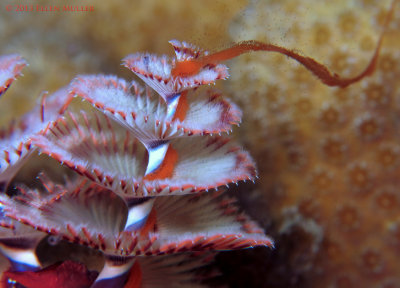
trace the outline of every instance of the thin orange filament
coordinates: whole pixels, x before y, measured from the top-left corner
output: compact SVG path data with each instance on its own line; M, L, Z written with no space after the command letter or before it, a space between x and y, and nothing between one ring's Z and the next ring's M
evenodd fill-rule
M354 77L348 78L343 78L333 72L333 74L323 65L310 57L303 56L289 49L276 45L252 40L239 42L231 47L221 51L195 59L177 62L171 73L173 77L189 77L197 74L205 67L211 65L216 65L220 62L234 58L248 52L261 51L276 52L287 56L295 60L301 64L324 83L328 86L337 86L343 88L359 81L365 77L369 76L374 72L385 32L390 21L395 7L396 0L394 0L386 17L383 29L372 57L368 65L361 73Z

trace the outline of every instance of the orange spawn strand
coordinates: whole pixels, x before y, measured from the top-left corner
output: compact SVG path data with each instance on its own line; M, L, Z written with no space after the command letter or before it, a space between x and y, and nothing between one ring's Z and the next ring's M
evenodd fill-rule
M231 47L213 54L204 56L200 58L177 62L171 73L173 77L188 77L193 76L200 72L200 70L208 65L215 65L223 61L231 59L245 53L256 51L262 51L277 52L285 55L297 61L321 80L325 84L329 86L334 86L345 87L358 81L367 76L372 74L375 68L377 59L381 45L381 38L378 43L376 50L369 64L363 72L355 77L351 78L341 78L338 74L333 74L323 65L319 63L312 58L303 56L289 49L272 44L264 43L253 40L239 42Z
M394 10L395 4L398 1L393 1L385 20L384 28L376 47L373 56L368 65L359 75L349 78L343 78L336 74L333 74L323 65L311 58L303 56L289 49L272 44L259 42L254 40L243 41L233 45L233 46L224 50L195 59L177 62L171 71L172 77L188 77L193 76L199 73L201 69L209 65L215 65L223 61L231 59L245 53L257 51L263 51L276 52L287 56L295 60L301 64L328 86L336 86L344 88L345 87L359 81L365 77L370 75L374 72L385 32Z

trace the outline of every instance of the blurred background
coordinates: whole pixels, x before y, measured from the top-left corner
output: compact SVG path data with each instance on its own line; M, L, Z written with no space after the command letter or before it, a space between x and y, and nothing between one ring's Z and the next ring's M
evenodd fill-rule
M384 40L375 74L346 89L325 87L302 67L283 56L261 52L244 55L228 62L231 78L216 86L244 110L243 124L233 134L250 152L257 162L260 178L255 184L243 184L229 192L238 197L244 210L260 223L276 242L276 250L259 248L218 254L216 263L230 287L365 287L388 288L400 287L400 193L399 189L400 161L400 7L397 8ZM5 5L55 5L53 1L30 1L17 3L5 0L0 5L0 54L21 53L31 65L2 98L0 120L3 126L12 118L28 110L43 89L52 92L69 83L77 74L98 73L113 73L131 80L135 76L120 65L121 59L131 52L144 51L173 55L168 41L174 38L214 51L241 40L250 39L271 42L296 50L325 64L330 70L347 77L360 73L371 58L391 1L365 0L270 0L248 1L241 0L165 1L148 0L128 1L68 1L71 6L93 5L94 12L24 12L6 11Z

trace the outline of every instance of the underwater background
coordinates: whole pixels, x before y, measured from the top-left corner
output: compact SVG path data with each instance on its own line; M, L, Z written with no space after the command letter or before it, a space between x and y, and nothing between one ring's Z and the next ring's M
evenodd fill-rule
M243 209L263 226L266 233L275 239L276 249L262 248L220 253L216 261L230 287L400 287L400 193L398 189L400 168L400 89L400 39L400 8L397 7L383 44L376 72L371 76L345 89L325 87L302 67L283 56L263 52L244 55L228 63L231 79L217 86L244 110L243 123L233 134L250 152L257 163L260 179L254 184L242 184L232 193L240 198ZM366 66L374 51L390 1L358 0L238 1L80 1L74 0L73 6L93 5L94 12L18 12L5 10L6 0L0 8L0 54L21 53L31 65L3 97L0 121L4 123L31 108L42 90L53 91L69 83L77 74L98 73L111 73L128 78L130 74L118 64L126 54L138 51L172 54L168 41L174 39L186 41L212 51L241 40L250 39L270 42L296 50L325 64L329 69L343 76L354 76ZM48 7L55 1L30 1L26 3Z

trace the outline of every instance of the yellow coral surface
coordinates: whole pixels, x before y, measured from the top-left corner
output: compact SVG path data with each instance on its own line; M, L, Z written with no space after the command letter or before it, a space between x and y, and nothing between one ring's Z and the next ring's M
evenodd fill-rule
M226 81L226 90L244 110L244 120L238 136L247 146L256 159L260 175L255 194L247 203L258 203L247 209L270 229L269 223L274 223L277 246L275 252L281 259L266 266L254 267L250 261L247 276L254 269L262 270L258 275L271 275L256 281L259 287L301 287L396 287L400 281L400 196L398 191L400 167L400 90L400 11L398 7L382 48L377 71L373 76L345 89L329 88L318 82L307 70L282 55L259 52L241 56L230 63L231 80ZM174 38L191 42L205 48L218 48L229 41L227 28L232 16L245 6L245 0L163 1L150 0L130 1L82 1L70 5L93 5L96 12L78 13L34 12L15 13L6 11L4 5L16 1L6 1L0 9L0 54L21 53L31 65L23 70L24 74L2 97L0 123L28 109L42 90L53 91L69 83L76 74L93 73L112 73L131 78L131 73L119 66L120 60L129 53L146 50L155 53L172 53L166 41ZM229 30L232 41L251 39L271 42L295 49L325 64L334 71L345 76L355 75L365 67L372 55L390 1L358 0L281 0L254 1L236 17ZM288 282L271 280L281 270ZM36 1L40 5L54 5L54 1ZM273 268L280 265L291 269ZM284 241L286 235L293 241Z
M383 45L377 69L373 76L345 89L325 87L304 68L283 56L270 53L260 52L244 55L232 61L231 70L232 76L226 87L244 110L244 123L239 136L250 149L258 164L260 175L257 188L258 198L264 205L255 212L260 220L269 216L276 227L278 247L276 253L287 253L282 261L288 268L286 278L296 275L288 285L312 287L400 287L400 194L399 189L400 177L400 8L398 6ZM230 32L234 41L253 39L270 42L296 50L325 64L331 70L343 76L352 76L362 71L372 57L390 1L357 0L345 1L303 1L297 0L271 1L253 1L232 23ZM303 236L290 243L293 247L279 247L279 236L288 235L299 236L300 229ZM264 273L275 273L271 269Z

